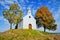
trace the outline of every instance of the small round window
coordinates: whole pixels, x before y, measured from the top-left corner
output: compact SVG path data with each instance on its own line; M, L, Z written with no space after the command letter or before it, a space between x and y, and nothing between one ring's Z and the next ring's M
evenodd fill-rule
M31 18L31 16L28 17Z

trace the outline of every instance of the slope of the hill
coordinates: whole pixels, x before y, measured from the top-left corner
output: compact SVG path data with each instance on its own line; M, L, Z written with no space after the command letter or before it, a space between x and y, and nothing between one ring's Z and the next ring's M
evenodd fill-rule
M53 40L48 36L46 35L49 33L45 33L37 30L33 30L21 29L11 29L13 30L9 30L0 34L0 40Z

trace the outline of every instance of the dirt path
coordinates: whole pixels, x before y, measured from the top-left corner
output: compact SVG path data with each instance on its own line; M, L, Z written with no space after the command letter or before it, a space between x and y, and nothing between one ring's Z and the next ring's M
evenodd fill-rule
M54 40L60 40L60 35L49 34L50 37Z

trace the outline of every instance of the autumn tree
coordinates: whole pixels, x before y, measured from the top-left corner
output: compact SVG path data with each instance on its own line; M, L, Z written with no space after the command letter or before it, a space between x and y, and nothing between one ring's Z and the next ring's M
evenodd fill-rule
M56 25L55 22L53 15L52 17L52 13L47 9L49 8L42 6L44 7L42 7L37 10L35 18L36 18L36 22L38 27L43 27L44 29L44 33L46 29L52 30L56 30L57 23Z

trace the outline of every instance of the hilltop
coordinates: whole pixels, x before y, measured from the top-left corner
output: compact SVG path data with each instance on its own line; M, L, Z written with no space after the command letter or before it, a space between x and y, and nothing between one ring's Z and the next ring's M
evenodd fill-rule
M9 30L4 32L0 34L0 40L52 40L51 37L48 36L49 33L36 30L23 29L11 29L13 30Z

